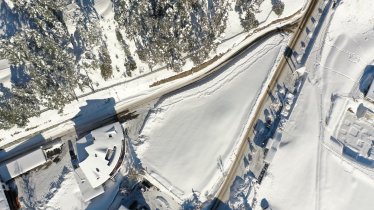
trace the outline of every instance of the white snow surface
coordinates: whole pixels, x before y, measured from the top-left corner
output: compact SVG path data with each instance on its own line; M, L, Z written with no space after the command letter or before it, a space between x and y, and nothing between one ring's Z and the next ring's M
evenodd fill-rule
M315 209L314 205L315 201L315 190L316 172L317 154L319 125L318 100L318 94L315 89L305 91L310 88L308 82L304 87L303 92L299 99L283 134L282 142L268 170L268 173L264 179L260 187L260 197L263 196L268 200L273 210L311 209ZM308 114L305 114L305 110L308 110ZM301 121L294 122L301 119Z
M83 200L82 197L80 190L77 183L76 182L73 172L69 172L64 176L64 180L56 191L53 197L49 200L47 204L46 203L47 208L50 207L56 209L62 210L81 209L85 209L86 205Z
M227 65L216 74L176 94L170 96L160 101L148 118L140 136L146 142L135 149L140 158L143 166L149 173L180 198L185 199L192 193L191 189L203 193L210 192L215 186L222 175L223 170L229 167L231 154L248 120L249 115L261 88L278 57L286 39L281 36L277 35L252 48L238 59Z

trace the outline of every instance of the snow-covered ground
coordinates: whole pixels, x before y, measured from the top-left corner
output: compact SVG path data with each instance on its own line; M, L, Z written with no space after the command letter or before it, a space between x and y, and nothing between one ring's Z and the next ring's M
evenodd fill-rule
M367 65L372 64L374 57L374 17L372 10L374 2L369 0L359 1L340 1L335 12L331 8L326 15L325 21L316 40L306 64L308 78L303 89L299 100L284 131L281 145L268 169L267 174L258 190L258 202L264 197L269 203L272 210L317 209L341 210L350 209L371 209L374 203L370 196L374 189L374 180L373 171L364 167L353 160L346 157L340 151L335 149L332 139L335 131L347 109L346 104L351 97L363 97L359 93L360 80ZM256 209L261 209L259 204Z
M64 210L77 209L83 209L88 205L85 204L77 183L74 177L74 174L69 155L66 148L64 147L60 162L54 163L56 162L51 162L45 166L15 179L15 182L17 186L21 204L26 209L46 209L51 208Z
M180 198L185 199L192 193L192 189L199 192L203 195L209 195L213 193L218 182L229 166L233 151L244 129L253 105L264 83L285 46L287 38L276 35L249 49L241 56L225 66L217 73L179 92L164 98L155 106L145 123L139 139L145 142L136 148L138 154L146 171Z
M87 205L87 204L84 203L84 199L83 199L79 188L74 177L74 172L70 172L64 176L64 180L61 184L59 189L56 189L56 191L52 198L46 203L46 209L50 208L62 210L81 209L85 209Z
M289 210L294 209L315 209L315 189L317 177L316 176L316 169L318 148L319 120L320 116L318 108L319 92L308 83L306 83L296 105L286 126L282 138L282 142L269 168L266 176L260 186L258 198L266 198L274 210L281 209L285 209ZM305 110L308 110L306 115Z

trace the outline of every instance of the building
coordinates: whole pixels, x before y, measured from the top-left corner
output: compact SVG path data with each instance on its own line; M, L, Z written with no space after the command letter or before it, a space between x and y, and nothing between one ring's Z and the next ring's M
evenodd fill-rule
M374 103L374 81L373 79L370 87L366 95L366 99Z
M43 164L47 161L43 151L42 149L38 149L31 152L16 159L14 159L5 163L0 166L0 176L2 181L5 182L9 181L9 180L29 171Z
M121 124L117 122L100 128L93 131L88 135L77 141L76 146L79 166L75 171L77 180L84 198L88 201L104 192L102 185L109 179L115 176L119 169L122 163L124 154L124 135Z
M87 180L81 168L78 168L74 170L74 175L79 187L80 191L85 202L87 202L101 194L104 193L104 188L101 186L99 186L95 188L93 188Z
M349 108L345 111L342 119L340 124L338 125L335 136L339 142L340 142L344 145L343 152L351 157L356 158L357 161L362 161L359 163L364 163L365 165L374 168L374 147L373 143L374 129L373 125L374 123L374 112L368 107L367 107L362 103L360 104L354 104L354 106Z

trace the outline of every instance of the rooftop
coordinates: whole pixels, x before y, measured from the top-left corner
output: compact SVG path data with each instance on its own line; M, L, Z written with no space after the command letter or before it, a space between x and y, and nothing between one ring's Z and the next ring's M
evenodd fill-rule
M7 181L11 179L29 171L45 163L46 159L42 150L43 149L38 149L23 156L17 159L11 161L0 166L0 174L2 181L6 182Z
M75 171L74 175L76 180L77 180L80 191L85 202L87 202L95 197L104 193L104 190L102 186L99 186L95 188L92 187L86 179L85 181L85 176L81 168L76 168Z
M101 185L111 177L117 168L117 164L120 160L123 152L123 143L124 137L121 125L118 122L113 124L108 125L95 130L85 137L77 141L77 153L80 167L85 176L93 188L99 187Z

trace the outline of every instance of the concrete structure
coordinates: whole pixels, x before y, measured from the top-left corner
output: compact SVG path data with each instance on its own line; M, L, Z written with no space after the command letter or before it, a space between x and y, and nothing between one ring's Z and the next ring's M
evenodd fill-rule
M93 188L97 187L101 185L107 180L113 176L117 168L117 164L120 160L122 158L124 141L124 136L122 128L119 123L116 123L100 128L91 132L91 134L86 136L86 137L77 141L77 154L79 162L79 165L87 179Z
M75 171L75 176L76 178L83 196L86 201L90 200L104 192L102 185L116 174L121 166L124 154L124 136L121 124L117 122L100 128L93 131L88 135L77 141L76 145L79 167Z
M374 115L373 111L361 104L357 108L357 112L353 112L354 108L349 109L345 111L344 116L341 123L337 129L337 139L345 145L343 146L350 148L351 151L357 155L369 159L374 160L374 147L373 143L374 129L373 125L374 121Z
M77 180L80 191L85 202L87 202L101 194L104 193L104 188L101 186L99 186L95 188L93 188L87 180L81 168L78 168L73 171L75 172L74 175L76 180Z
M38 149L36 150L16 159L9 161L5 163L0 166L0 174L1 180L5 182L20 175L29 171L43 164L47 161L43 151L41 150L43 149Z

